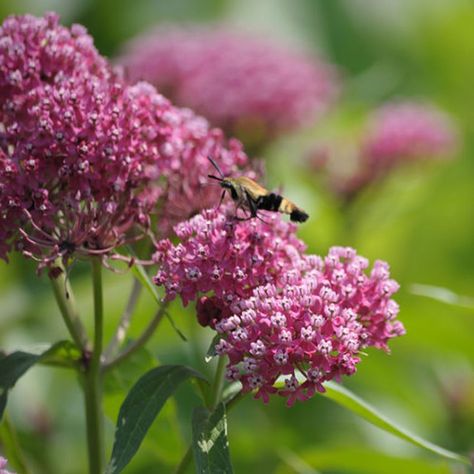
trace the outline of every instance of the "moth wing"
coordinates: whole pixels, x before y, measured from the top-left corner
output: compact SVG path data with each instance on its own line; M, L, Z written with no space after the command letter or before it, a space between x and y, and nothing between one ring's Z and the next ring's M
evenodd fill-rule
M260 196L268 194L269 192L267 189L248 177L243 176L238 178L239 184L243 187L252 200L256 201Z

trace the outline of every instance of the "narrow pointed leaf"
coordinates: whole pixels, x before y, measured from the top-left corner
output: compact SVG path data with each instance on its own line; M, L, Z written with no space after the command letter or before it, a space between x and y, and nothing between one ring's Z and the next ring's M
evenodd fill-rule
M194 410L192 426L193 428L193 452L196 465L196 472L199 474L229 474L233 473L230 457L227 435L227 423L224 404L220 403L215 411L211 412L204 407L198 407Z
M19 351L0 357L0 388L8 389L12 388L20 377L30 368L37 363L50 364L66 366L73 366L80 356L80 353L74 344L69 341L60 341L43 352L38 354Z
M137 279L150 294L157 303L160 304L162 303L161 299L155 286L146 272L143 266L135 263L132 267L132 271L134 275Z
M1 389L0 398L0 423L2 420L4 411L6 407L8 395L8 390L6 389Z
M29 368L39 361L41 354L40 355L20 351L16 351L0 359L0 386L4 389L9 389L13 387L19 378L27 372Z
M159 413L166 401L182 382L192 377L202 379L201 375L187 366L160 366L149 371L139 379L137 383L132 387L121 407L118 418L111 460L106 473L115 474L121 472L134 456L141 444L148 430Z
M466 296L458 295L452 291L446 288L428 285L420 284L413 284L411 287L411 292L416 295L427 297L444 303L458 306L471 309L474 309L474 298Z
M221 339L223 337L219 334L216 334L212 340L206 354L205 359L206 363L209 363L217 354L216 350L216 346Z
M36 354L21 351L17 351L7 355L0 356L0 419L1 419L6 406L8 396L8 392L25 373L34 365L38 363L71 367L75 365L80 355L80 353L76 346L70 341L60 341L41 353Z
M143 266L135 263L132 268L132 272L136 278L150 294L156 302L160 305L163 303L155 286ZM187 338L177 326L169 314L165 312L165 316L170 323L172 327L181 339L185 342L187 342ZM129 252L134 255L132 251Z
M410 432L385 416L380 413L373 407L347 389L338 384L331 382L325 382L326 393L321 394L343 406L372 424L388 432L417 446L428 450L442 457L470 465L469 459L461 455L438 446Z

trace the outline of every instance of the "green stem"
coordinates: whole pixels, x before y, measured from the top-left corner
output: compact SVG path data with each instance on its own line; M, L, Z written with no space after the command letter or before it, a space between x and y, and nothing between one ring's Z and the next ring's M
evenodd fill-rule
M92 262L93 294L94 296L94 345L90 360L84 375L83 382L85 401L89 466L89 470L90 474L102 474L104 469L105 451L103 429L103 417L101 404L102 394L102 384L101 361L103 338L103 302L102 279L102 271L101 260L93 257Z
M225 370L227 357L225 356L219 356L216 370L212 387L209 407L210 411L214 411L221 400L222 395L222 391L224 383Z
M163 302L152 320L142 334L132 343L127 347L114 359L104 365L103 370L105 372L114 368L137 351L143 346L147 343L154 333L155 330L163 318L166 313L168 302Z
M63 319L75 343L81 351L87 349L89 344L86 331L79 317L73 292L61 263L59 263L60 267L62 270L61 274L55 278L51 278L51 282L54 294Z
M18 474L28 474L30 473L18 440L14 427L13 427L7 414L5 413L1 424L0 425L0 440L3 446L5 454L8 459L10 467L15 469Z
M138 280L134 278L131 292L125 309L121 316L118 326L113 337L104 353L105 360L109 360L118 349L123 342L127 333L133 313L139 298L142 288L142 284Z

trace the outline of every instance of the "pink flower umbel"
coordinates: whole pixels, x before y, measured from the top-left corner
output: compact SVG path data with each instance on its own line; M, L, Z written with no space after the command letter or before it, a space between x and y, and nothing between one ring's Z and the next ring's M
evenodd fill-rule
M389 278L388 265L377 260L369 276L365 273L368 263L366 259L357 255L351 248L333 247L325 259L315 256L306 257L306 267L299 278L284 286L272 283L255 288L251 296L236 301L233 306L234 311L219 321L215 327L222 337L216 348L218 355L227 354L230 361L227 371L228 379L242 381L244 391L256 391L256 396L267 402L270 394L276 393L287 398L288 405L308 399L317 391L324 391L323 382L345 375L353 375L361 358L361 350L371 346L387 350L388 339L404 334L403 324L395 320L399 306L390 298L398 289L398 284ZM278 379L283 379L284 388L275 388Z
M213 155L226 173L234 172L248 160L239 143L230 141L227 148L221 131L210 129L206 120L196 116L190 111L174 107L149 84L127 85L97 52L83 27L77 25L67 28L60 26L56 15L50 14L41 19L29 16L7 18L0 30L0 123L0 257L5 258L13 246L41 262L39 268L50 265L58 256L66 262L73 255L108 255L121 245L144 237L149 231L151 214L160 199L161 227L165 228L219 199L219 190L215 187L205 189L203 179L211 168L206 156Z
M7 460L4 458L0 456L0 474L13 474L13 473L3 468L5 468L7 464Z
M179 243L163 240L158 243L155 257L159 270L154 280L156 284L165 288L166 298L170 300L180 296L184 305L197 300L196 310L199 322L214 329L222 336L215 350L220 355L228 355L230 361L227 370L228 379L242 381L244 391L255 391L266 402L270 394L277 393L288 398L288 404L311 397L315 391L324 391L322 382L354 373L362 350L370 346L386 350L389 339L404 334L403 324L396 320L399 305L391 298L400 286L390 278L388 265L378 260L367 275L368 261L350 248L333 247L324 259L314 255L303 255L304 245L294 236L295 226L283 221L280 216L265 214L266 223L259 220L237 221L228 209L206 211L174 227ZM285 388L278 388L274 385L281 376L285 381Z
M247 144L265 140L277 133L300 126L322 114L334 100L339 88L337 76L333 67L308 55L289 50L265 40L243 33L227 31L223 28L213 29L162 27L134 40L127 46L126 53L120 60L131 79L145 79L157 86L158 90L180 105L190 107L202 114L215 125L240 138Z
M443 113L432 106L409 101L389 103L384 105L372 113L368 120L368 127L363 146L363 154L369 165L379 168L389 168L401 161L449 157L453 153L456 143L456 134L451 120Z
M191 219L175 226L175 232L180 241L177 245L166 239L158 242L154 259L159 265L159 270L155 278L155 284L165 286L167 300L180 295L184 305L209 292L217 297L215 306L220 305L217 300L221 300L224 306L231 306L235 299L248 296L254 287L268 282L277 281L283 284L290 281L301 262L301 253L306 246L294 235L296 225L282 221L281 216L265 214L266 223L259 220L239 221L235 220L235 211L232 206L218 210L205 210Z
M141 86L128 87L115 75L93 47L92 40L82 27L76 25L68 29L59 25L57 16L51 14L41 19L28 16L7 18L0 30L0 88L2 129L0 133L1 160L0 177L2 184L0 196L0 214L9 229L3 239L12 237L12 229L20 227L21 236L15 243L28 255L41 260L41 265L47 265L58 256L65 258L73 254L106 254L126 240L126 234L134 224L146 228L148 224L147 213L154 200L144 188L149 180L156 177L157 171L150 172L150 166L157 161L158 154L151 142L161 135L164 140L170 126L165 119L160 120L161 132L157 126L159 118L156 110L153 116L143 106ZM172 107L168 101L155 93L153 101L163 114ZM6 256L7 245L3 240L2 257Z

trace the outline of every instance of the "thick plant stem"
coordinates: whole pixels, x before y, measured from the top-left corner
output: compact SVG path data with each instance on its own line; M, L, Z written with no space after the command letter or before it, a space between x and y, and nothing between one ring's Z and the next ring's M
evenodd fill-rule
M102 399L102 384L101 361L103 338L103 302L102 279L102 268L100 259L94 258L92 262L93 291L94 299L94 344L91 356L86 367L83 382L85 401L87 432L87 438L89 462L89 474L103 474L104 469L105 453L103 426Z
M78 348L83 352L88 346L88 340L85 328L82 324L77 311L73 292L70 286L61 263L59 263L61 269L63 270L61 274L55 278L51 278L51 282L56 301L60 310L61 314L70 334Z

